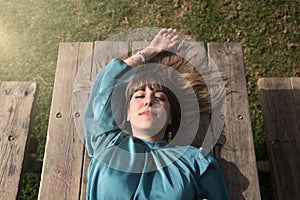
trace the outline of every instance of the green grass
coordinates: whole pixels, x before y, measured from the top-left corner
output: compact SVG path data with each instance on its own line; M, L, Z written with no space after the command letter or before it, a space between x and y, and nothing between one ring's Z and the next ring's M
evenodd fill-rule
M174 0L157 1L151 0L142 1L90 0L54 0L50 1L14 0L0 0L0 80L33 81L37 82L39 87L32 123L31 134L39 140L40 145L36 157L42 159L45 143L58 48L59 42L104 40L109 37L129 29L144 27L173 27L199 41L210 42L240 42L243 46L252 122L257 159L262 160L266 159L265 138L256 83L259 77L288 76L298 76L300 71L300 56L299 15L300 1L292 0L286 3L278 0L260 1L251 1L245 2L233 0L218 1ZM27 173L24 177L20 199L36 199L39 182L39 174ZM271 195L269 174L260 174L260 183L263 199L267 199Z

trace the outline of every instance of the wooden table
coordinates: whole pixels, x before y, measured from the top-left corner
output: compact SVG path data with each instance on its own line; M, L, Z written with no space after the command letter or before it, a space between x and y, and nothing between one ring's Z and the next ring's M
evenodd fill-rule
M56 73L47 139L42 177L39 194L39 199L85 199L85 191L87 179L87 170L89 159L86 153L83 141L83 131L81 123L82 117L91 86L99 69L107 64L109 60L117 55L127 55L130 51L144 47L147 44L139 41L130 43L126 42L109 42L87 42L61 43L59 49ZM199 51L204 45L204 43L189 43L190 46L185 53L186 58L192 62L196 63L204 59L211 65L215 62L228 78L228 83L232 89L226 98L226 115L221 115L222 119L225 123L223 134L214 151L217 158L222 168L226 181L232 199L260 199L260 195L250 116L244 67L242 47L240 43L207 43L208 54L204 54Z

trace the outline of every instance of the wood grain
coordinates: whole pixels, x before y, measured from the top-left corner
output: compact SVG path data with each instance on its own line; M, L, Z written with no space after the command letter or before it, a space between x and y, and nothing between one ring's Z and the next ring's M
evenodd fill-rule
M25 159L26 146L29 137L29 133L31 112L36 91L36 84L28 82L0 82L0 123L0 199L17 199L20 180Z
M100 70L113 58L119 57L123 55L127 56L129 52L137 50L146 46L148 42L133 42L131 45L126 42L121 42L103 41L105 42L85 43L63 43L60 45L55 80L47 140L41 184L40 188L39 199L84 199L87 180L87 171L89 160L83 145L83 129L81 123L82 117L91 86ZM226 115L217 111L216 116L220 118L225 124L222 137L217 146L221 148L215 148L215 152L224 173L232 199L260 199L252 133L246 84L242 49L240 44L208 43L208 55L202 52L204 44L195 42L191 44L183 56L190 60L195 65L213 67L212 60L225 74L228 78L229 84L233 92L228 95L226 99ZM210 129L217 132L221 132L224 125L216 129L216 125L211 125ZM205 116L206 122L209 120L209 116ZM214 136L208 140L215 140ZM200 145L200 140L195 142ZM200 54L199 46L202 49Z
M300 78L261 78L258 82L258 87L260 92L260 96L264 125L267 135L267 144L269 156L271 163L271 171L273 175L274 185L277 199L300 199L300 194L299 190L300 186L300 175L299 171L300 167L300 117L299 113L300 93Z
M87 181L87 171L89 160L84 145L84 135L81 121L92 84L100 68L104 66L113 58L128 51L128 44L123 42L111 42L66 43L61 43L59 49L57 65L49 123L42 175L39 194L39 199L85 199L85 193Z
M238 43L208 43L208 51L209 63L212 65L216 65L220 70L227 77L228 85L231 91L226 97L226 105L225 126L221 137L222 141L222 145L217 145L215 149L215 155L221 165L228 188L232 199L261 199L260 194L255 155L251 122L250 115L246 82L242 46Z
M84 158L84 147L83 142L76 130L81 129L75 126L74 116L71 105L72 101L73 84L79 67L88 56L92 53L93 43L61 43L59 47L59 51L54 86L50 116L47 137L42 175L38 199L78 199L81 191L82 165ZM80 109L79 113L81 116Z

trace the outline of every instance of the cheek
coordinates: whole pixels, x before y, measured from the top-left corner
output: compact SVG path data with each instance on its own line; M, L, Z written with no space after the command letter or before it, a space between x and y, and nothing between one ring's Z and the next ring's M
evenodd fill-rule
M127 112L128 114L136 111L139 109L140 105L139 103L134 101L130 101L129 105L128 106Z

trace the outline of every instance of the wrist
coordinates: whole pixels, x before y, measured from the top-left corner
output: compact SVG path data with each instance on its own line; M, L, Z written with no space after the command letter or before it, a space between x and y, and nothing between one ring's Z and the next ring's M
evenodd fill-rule
M160 53L161 52L157 49L155 48L147 47L142 50L140 51L145 55L147 63L149 61Z

